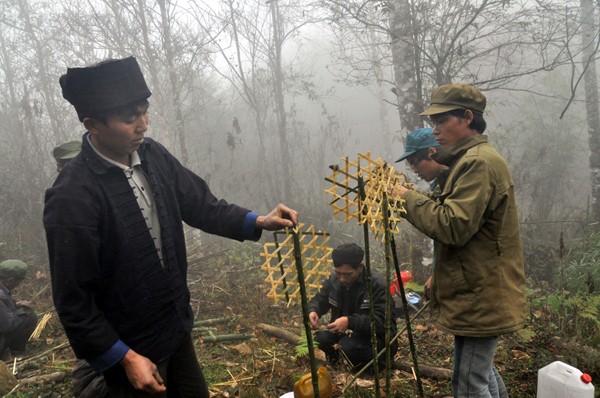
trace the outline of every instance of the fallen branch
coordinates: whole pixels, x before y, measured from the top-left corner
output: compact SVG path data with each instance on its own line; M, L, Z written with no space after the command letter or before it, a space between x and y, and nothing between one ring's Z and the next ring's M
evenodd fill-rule
M34 384L47 383L45 382L57 381L62 382L66 376L65 372L57 372L43 375L20 379L19 382L20 385Z
M238 316L229 316L231 317L213 318L214 319L201 320L194 322L194 327L205 326L210 326L218 324L225 323L236 320Z
M228 335L216 335L212 336L210 335L201 337L201 342L205 343L210 342L216 342L233 341L248 340L255 336L251 335L235 335L232 334Z
M256 329L257 328L265 333L265 334L281 339L294 346L300 341L300 336L296 335L281 328L266 324L262 323L256 325Z
M439 380L450 380L452 376L452 370L447 369L443 368L434 367L422 364L419 364L419 374L424 377ZM408 372L413 373L413 367L412 363L396 361L392 364L395 369L402 370Z
M18 367L22 367L26 364L33 361L46 356L51 353L55 351L69 346L69 342L68 341L61 344L43 352L43 353L31 357L25 358L18 358L16 364Z

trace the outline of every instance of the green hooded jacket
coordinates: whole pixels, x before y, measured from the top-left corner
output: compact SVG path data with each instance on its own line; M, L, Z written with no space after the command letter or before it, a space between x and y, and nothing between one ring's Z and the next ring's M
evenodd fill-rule
M486 136L477 136L460 142L450 148L441 150L434 156L434 160L449 167L446 179L440 182L441 189L436 196L429 197L416 191L409 191L404 195L406 212L405 218L419 230L435 241L434 248L436 266L432 281L432 318L439 328L455 335L477 337L501 335L524 328L527 307L525 289L524 265L518 218L511 175L504 159L489 143Z

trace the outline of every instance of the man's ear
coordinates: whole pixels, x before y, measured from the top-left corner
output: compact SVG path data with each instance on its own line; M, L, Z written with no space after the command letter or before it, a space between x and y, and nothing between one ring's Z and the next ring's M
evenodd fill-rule
M87 131L88 131L93 135L97 134L98 128L97 130L98 123L102 123L98 120L93 118L87 117L86 116L83 120L83 124Z
M469 124L474 120L474 116L473 112L469 109L467 109L464 114L464 118L467 122Z

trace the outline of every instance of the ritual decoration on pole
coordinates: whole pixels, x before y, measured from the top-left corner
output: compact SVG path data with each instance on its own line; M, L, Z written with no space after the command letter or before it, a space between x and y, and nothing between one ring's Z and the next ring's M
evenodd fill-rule
M389 287L391 280L392 252L396 246L392 236L399 231L399 224L402 220L401 214L406 212L403 199L397 200L388 200L388 195L399 183L412 190L412 185L408 181L405 175L397 171L384 160L371 158L370 151L365 154L358 154L358 158L352 161L347 157L342 159L342 164L329 166L333 173L325 179L333 185L324 191L333 197L329 204L333 209L334 215L343 214L346 222L356 219L359 224L363 224L365 246L368 247L368 229L372 231L376 239L381 240L385 246L386 262L386 280ZM390 378L391 359L389 354L390 346L390 329L389 298L386 302L386 315L385 319L386 337L386 392L389 396L391 383ZM423 396L422 386L418 373L417 361L412 336L410 336L411 350L415 366L419 396ZM365 265L370 298L372 303L371 269L370 271L369 251L365 249L366 254ZM373 364L376 383L375 389L377 398L379 396L378 375L378 364L375 360ZM394 260L397 275L399 275L396 253L393 253ZM373 351L377 352L376 338L372 335ZM412 334L409 323L406 332ZM371 305L371 318L374 319L373 309ZM370 328L374 331L374 325ZM407 307L404 300L403 305Z
M271 290L266 294L277 302L285 299L288 306L297 301L301 304L310 362L314 397L319 398L318 376L315 361L313 339L308 313L308 296L316 294L321 286L321 278L329 276L330 270L332 249L327 245L330 237L327 233L315 230L313 224L303 232L304 224L299 224L294 228L288 228L283 231L274 231L274 243L266 243L261 254L265 259L262 269L267 271L268 275L266 279L271 285ZM278 235L285 235L282 241L278 241Z
M363 154L359 153L356 160L351 160L347 157L342 159L342 164L329 166L333 173L325 179L333 185L324 191L333 198L328 204L333 208L334 215L342 214L347 222L355 219L359 224L367 223L376 238L383 241L385 228L382 202L384 193L391 189L399 183L408 187L412 188L405 175L397 171L381 158L373 159L370 152ZM404 200L390 201L387 211L390 233L398 233L401 220L401 213L405 213ZM364 181L364 197L361 198L359 190L359 177Z
M294 253L294 234L298 235L302 248L303 272L305 276L303 281L309 298L313 296L320 290L322 280L330 275L332 263L331 254L333 249L328 246L330 238L329 234L323 231L316 230L314 224L305 229L305 224L299 223L295 230L289 229L274 232L274 243L264 243L263 251L260 255L266 260L260 268L268 274L265 280L271 287L266 296L273 299L275 304L284 301L288 306L300 303L300 285L298 281ZM283 236L280 241L279 236Z

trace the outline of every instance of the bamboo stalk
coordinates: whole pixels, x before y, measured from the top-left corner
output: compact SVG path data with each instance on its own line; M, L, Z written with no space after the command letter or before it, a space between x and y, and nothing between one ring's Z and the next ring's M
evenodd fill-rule
M380 351L376 355L373 360L369 361L359 372L355 373L349 383L343 388L342 396L350 386L364 373L373 362L378 360L378 358L386 351L386 347ZM413 321L428 307L429 303L430 302L426 302L422 308L417 311L410 320ZM396 341L399 337L406 329L406 325L400 330L399 330L392 340L391 339L390 344Z
M396 251L396 246L394 237L392 236L390 242L394 259L394 265L397 276L403 307L407 333L411 355L413 359L414 369L416 378L417 388L419 394L419 398L424 398L424 393L423 388L419 373L418 361L412 331L410 318L408 312L408 304L406 299L404 286L401 279L401 275L399 266L399 262Z
M66 372L55 372L53 373L47 374L25 378L19 380L19 385L35 384L46 383L52 381L62 382L66 377Z
M390 396L391 388L391 352L390 348L391 328L391 297L388 291L386 291L385 326L386 367L386 396ZM389 204L387 195L384 191L382 201L382 210L384 229L384 246L386 265L386 286L389 287L391 282L391 257L390 248L391 236L388 213L389 209Z
M36 299L46 290L47 290L51 283L49 281L45 286L34 295L29 301L32 302Z
M195 327L204 326L210 326L218 324L225 323L232 321L237 320L238 316L228 316L230 317L215 318L195 321L193 326Z
M300 340L300 337L292 333L280 328L262 323L260 323L255 326L265 333L271 336L281 339L294 346L296 346Z
M292 229L294 244L294 253L298 282L300 290L303 317L309 353L313 391L314 398L319 398L318 376L315 362L314 347L311 327L310 324L308 312L308 306L304 275L302 263L301 248L299 236L297 229Z
M369 236L369 227L367 223L363 221L363 231L365 251L365 268L369 299L369 308L371 327L371 341L373 353L376 353L378 348L374 311L372 278L371 275L370 253ZM375 385L375 397L380 398L379 375L379 369L378 362L374 361L373 365ZM360 193L359 200L361 201L366 197L363 177L359 176L358 184ZM359 217L362 217L362 211L359 211ZM359 209L363 208L359 201Z
M68 341L61 344L32 357L20 359L17 359L17 364L20 368L24 366L25 364L43 357L55 351L69 346L70 343Z
M255 336L251 335L229 334L227 335L214 335L202 336L201 338L203 343L211 342L215 342L234 341L248 340Z

